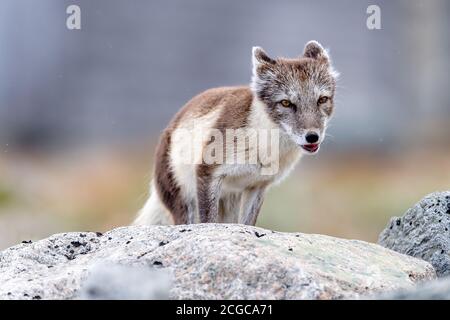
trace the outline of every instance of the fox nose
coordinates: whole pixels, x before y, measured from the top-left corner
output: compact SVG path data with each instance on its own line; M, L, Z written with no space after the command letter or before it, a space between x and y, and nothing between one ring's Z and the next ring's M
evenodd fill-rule
M319 135L317 133L313 132L308 132L305 137L306 141L309 143L314 143L318 142L319 138Z

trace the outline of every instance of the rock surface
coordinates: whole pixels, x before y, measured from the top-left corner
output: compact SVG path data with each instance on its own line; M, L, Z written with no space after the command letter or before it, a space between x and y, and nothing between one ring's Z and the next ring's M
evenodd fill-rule
M433 193L425 197L418 203L407 211L402 217L393 217L384 231L380 234L379 243L383 246L404 254L405 254L428 261L433 265L439 277L450 275L450 191Z
M427 262L394 252L377 245L354 240L346 240L320 235L276 232L249 226L226 224L203 224L199 225L175 226L122 227L103 234L89 232L58 234L34 243L23 243L0 252L0 299L70 299L86 297L82 288L96 286L95 282L89 282L100 262L106 269L116 265L166 272L173 281L168 296L175 299L327 299L354 298L376 292L410 287L421 280L433 279L435 275L434 269ZM131 285L139 286L139 282L131 280ZM99 280L102 284L108 280Z

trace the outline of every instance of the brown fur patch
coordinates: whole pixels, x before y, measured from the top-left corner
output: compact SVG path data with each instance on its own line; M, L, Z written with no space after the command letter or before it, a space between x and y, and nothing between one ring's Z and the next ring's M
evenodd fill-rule
M253 95L249 87L235 87L237 88L232 88L224 98L222 102L223 102L224 106L221 114L217 120L215 128L220 130L231 129L235 129L242 128L246 126L253 98Z
M163 203L172 215L175 224L188 224L188 208L187 204L182 197L180 188L176 181L170 165L171 129L166 129L163 133L157 148L155 169L156 189Z
M212 222L217 222L218 215L218 202L220 195L217 195L212 192L212 184L214 181L214 179L219 179L218 177L214 177L214 172L217 166L218 165L213 164L209 165L205 164L201 164L197 166L196 175L197 173L197 196L199 216L201 223ZM215 209L217 212L213 212Z

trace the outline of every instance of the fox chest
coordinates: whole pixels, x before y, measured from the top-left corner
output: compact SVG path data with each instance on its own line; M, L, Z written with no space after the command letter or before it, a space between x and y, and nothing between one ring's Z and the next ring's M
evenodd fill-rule
M264 165L259 164L251 165L230 166L230 167L224 169L224 178L222 188L224 192L241 192L246 189L251 188L263 187L275 183L279 182L285 178L293 169L300 158L300 152L297 150L290 150L290 152L286 152L280 155L281 156L272 162Z

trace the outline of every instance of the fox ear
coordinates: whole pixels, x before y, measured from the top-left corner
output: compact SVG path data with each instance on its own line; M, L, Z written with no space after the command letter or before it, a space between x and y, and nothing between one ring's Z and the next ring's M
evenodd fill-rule
M272 65L276 63L276 61L270 58L262 48L260 47L255 46L252 50L252 52L253 74L256 75L258 67L261 65Z
M326 49L323 48L317 41L313 40L308 42L305 46L303 56L305 57L323 61L328 65L328 69L331 74L336 81L339 77L339 72L338 72L333 68L330 57Z
M318 59L329 60L329 56L326 50L322 47L320 43L314 40L308 42L305 46L303 56L307 58Z

